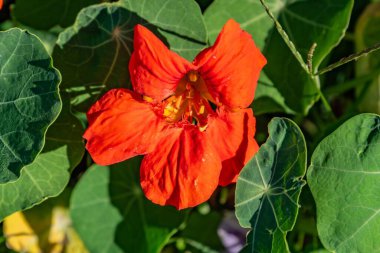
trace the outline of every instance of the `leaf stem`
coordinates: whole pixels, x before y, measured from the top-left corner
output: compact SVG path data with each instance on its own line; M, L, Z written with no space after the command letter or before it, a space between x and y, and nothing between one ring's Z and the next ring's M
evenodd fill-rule
M331 114L331 115L335 120L335 116L333 112L331 107L326 98L320 89L318 89L321 100L327 112Z
M365 49L357 53L349 55L350 56L345 57L334 63L320 70L316 73L314 74L315 76L323 74L332 70L342 65L352 61L355 60L359 59L361 57L365 56L370 53L380 49L380 43L378 43L373 46Z
M280 35L283 39L286 44L301 66L308 74L309 72L308 67L301 55L297 50L293 42L292 42L287 34L281 25L274 16L267 5L266 4L264 0L260 0L261 3L265 9L267 13L274 23L276 28Z

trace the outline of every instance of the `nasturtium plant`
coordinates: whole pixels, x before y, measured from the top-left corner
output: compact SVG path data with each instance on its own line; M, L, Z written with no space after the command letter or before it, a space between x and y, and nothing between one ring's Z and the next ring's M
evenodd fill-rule
M379 196L380 186L379 182L380 176L380 116L373 114L360 114L348 120L331 134L322 140L312 155L311 164L308 171L307 180L314 197L317 209L317 228L322 242L327 249L334 252L372 252L380 247L380 242L377 237L380 230L380 201Z
M1 52L0 63L0 182L0 187L19 178L21 169L32 162L42 149L44 144L44 138L47 128L57 117L61 109L61 103L58 91L58 85L60 82L60 75L57 69L53 67L51 58L41 42L37 37L25 31L15 28L10 30L0 33L0 48Z
M380 117L379 112L380 6L377 0L38 0L0 0L0 229L0 252L93 253L103 252L116 253L239 253L315 253L378 252L380 247L378 236L380 230L379 165Z
M255 130L255 119L251 108L246 108L252 102L259 75L266 60L254 43L250 35L242 30L237 22L229 20L220 32L217 43L199 53L192 63L171 51L148 29L141 25L135 26L134 39L135 46L129 66L133 90L123 89L114 89L109 91L90 108L87 113L88 127L83 136L86 141L86 148L94 161L101 165L108 165L117 163L138 155L145 155L140 168L140 181L145 196L158 205L173 205L179 210L199 205L209 199L218 185L225 186L235 182L241 168L258 149L258 145L254 138ZM231 134L230 138L221 143L220 139L227 134ZM227 49L231 42L235 42L235 48Z
M247 237L247 244L242 252L289 252L286 240L286 233L292 229L295 223L299 207L299 197L305 182L303 178L306 172L306 144L302 133L296 124L290 120L285 118L274 118L269 124L269 136L265 144L263 144L258 152L247 164L240 173L237 183L236 190L236 204L235 202L236 215L241 225L252 229Z
M112 253L125 252L129 251L134 252L148 253L160 252L169 239L178 229L183 222L186 215L186 211L178 212L172 207L162 207L155 205L145 198L140 186L139 177L139 166L141 158L137 157L126 162L106 167L95 165L90 167L74 191L71 200L71 204L70 211L74 226L90 252L108 252Z

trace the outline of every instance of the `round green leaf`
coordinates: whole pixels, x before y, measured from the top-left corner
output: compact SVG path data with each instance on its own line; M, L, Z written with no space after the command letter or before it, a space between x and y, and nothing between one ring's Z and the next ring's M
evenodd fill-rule
M82 159L84 152L84 147L82 139L83 129L79 121L70 113L69 102L65 95L63 97L63 110L58 118L47 131L45 145L42 151L37 157L33 163L22 168L20 177L15 181L0 185L0 221L8 215L18 211L26 209L40 203L49 197L56 196L63 191L70 178L70 170L74 168Z
M266 142L260 148L257 154L247 164L241 172L237 181L235 200L236 199L235 209L237 217L241 226L251 228L252 229L247 238L247 245L244 250L248 252L279 252L283 253L289 251L286 241L286 232L291 231L294 226L298 212L299 206L298 202L302 187L306 183L302 179L306 172L306 144L302 133L296 124L290 120L285 118L274 118L269 125L269 137Z
M61 108L61 104L58 91L58 85L60 81L60 74L52 65L52 60L41 42L37 37L26 32L16 28L4 32L0 32L0 150L0 184L9 182L18 178L22 167L31 163L42 149L44 144L44 138L47 128L57 117Z
M243 0L215 0L205 13L205 19L210 38L214 40L225 22L230 18L234 18L246 30L252 35L255 42L264 52L268 62L260 79L255 100L266 99L259 104L265 109L257 108L259 112L266 111L265 107L273 107L276 112L279 104L287 113L301 113L305 114L318 98L319 80L310 76L299 64L275 28L272 21L259 1ZM285 30L306 62L309 50L314 42L318 45L314 53L313 66L316 71L322 61L342 38L348 25L353 4L353 0L323 0L319 1L309 0L266 0L266 2ZM274 99L271 104L269 99Z
M43 0L17 0L12 10L13 17L23 24L34 28L39 29L45 30L57 25L59 25L62 27L67 27L73 23L78 12L83 8L92 4L100 3L100 0L50 0L49 1Z
M108 167L103 167L96 165L91 166L81 179L74 190L71 200L70 210L74 226L90 252L116 253L123 252L155 253L160 251L173 233L175 233L178 227L183 221L185 213L177 211L172 207L164 207L158 206L146 199L141 189L139 179L139 172L140 158L134 158L125 162Z
M130 87L128 64L133 47L133 29L136 24L145 25L168 44L170 48L188 59L192 59L204 46L207 40L207 34L199 7L191 0L175 1L152 0L147 4L143 1L129 1L125 0L117 3L95 5L84 9L80 12L74 25L61 33L57 42L58 46L54 49L54 58L64 77L62 87L69 92L75 109L84 112L103 94L111 88Z
M380 116L373 114L362 114L352 118L347 121L331 134L321 141L312 156L307 178L311 190L317 206L317 227L320 238L325 247L331 251L338 252L374 252L380 248L380 242L378 238L380 227L380 200L379 196L380 188Z

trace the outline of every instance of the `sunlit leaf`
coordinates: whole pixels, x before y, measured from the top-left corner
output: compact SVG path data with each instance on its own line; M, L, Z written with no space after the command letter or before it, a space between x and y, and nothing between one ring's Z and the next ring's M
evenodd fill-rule
M164 207L158 206L146 199L141 189L139 179L139 168L140 158L135 158L122 163L107 167L103 167L96 165L91 166L75 187L71 201L71 214L75 228L86 245L90 252L118 253L119 252L137 252L142 253L149 252L159 252L168 240L176 231L178 227L183 221L185 213L177 211L172 207Z
M0 187L5 183L15 180L20 176L20 171L22 167L31 163L42 149L44 144L44 136L49 125L56 119L61 109L61 104L58 92L58 85L60 81L60 77L59 73L52 65L51 58L38 38L25 31L16 28L4 32L0 32Z
M380 248L380 242L378 238L378 231L380 231L380 200L379 196L380 188L380 116L373 114L361 114L348 120L330 135L323 139L314 152L311 159L311 164L308 171L307 180L315 200L317 208L317 227L321 241L327 249L338 253L355 252L374 252Z
M238 178L236 190L236 215L241 225L252 229L247 238L247 246L242 250L245 252L279 252L283 253L289 251L286 240L286 235L294 226L297 217L299 206L298 202L302 187L306 183L302 179L306 172L306 144L302 133L296 124L290 120L285 118L274 118L269 125L269 137L266 142L260 148L258 152L252 159L243 169Z
M76 166L82 158L84 153L84 147L82 139L83 129L80 123L70 112L68 99L63 97L64 104L62 112L58 118L48 130L46 137L46 142L42 151L37 157L33 163L23 168L19 179L12 182L0 185L0 220L14 212L32 207L49 197L55 196L62 192L69 180L70 176L70 170Z
M259 82L256 100L266 99L260 102L263 109L257 108L259 112L268 111L267 107L274 107L274 111L278 111L276 104L281 106L287 112L306 113L318 98L317 89L319 85L319 80L310 76L298 63L274 27L272 21L268 16L259 0L255 1L247 0L215 0L213 4L206 10L205 19L211 40L215 39L220 29L227 19L233 18L242 25L244 29L251 33L257 45L263 50L268 62ZM276 16L303 57L306 62L308 51L314 42L318 44L313 56L313 66L316 71L322 61L343 36L348 24L354 0L323 0L319 1L307 0L265 0L271 10ZM270 99L275 100L270 103Z
M103 94L111 88L130 87L128 64L133 47L133 29L136 24L143 24L157 34L173 50L185 57L192 60L196 53L205 46L207 35L200 10L196 3L191 0L178 1L174 0L157 0L149 1L149 5L144 3L147 1L129 1L125 0L117 3L96 5L84 9L80 12L74 25L61 33L57 42L58 46L54 50L54 59L63 76L62 88L67 89L70 93L74 107L79 111L85 111Z

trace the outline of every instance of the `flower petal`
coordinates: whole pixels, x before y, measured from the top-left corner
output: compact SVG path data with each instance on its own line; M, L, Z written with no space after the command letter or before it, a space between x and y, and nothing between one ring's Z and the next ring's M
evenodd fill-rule
M171 51L151 32L146 28L140 25L136 25L134 31L134 48L129 65L130 77L135 91L139 93L153 98L160 101L166 98L174 93L179 82L186 74L189 70L194 69L194 66L189 62L175 53Z
M113 164L127 159L134 156L148 153L153 151L161 137L165 135L167 125L165 121L157 116L153 110L150 104L146 103L139 98L139 95L126 89L113 89L108 92L90 108L87 114L89 125L83 137L87 140L86 147L89 152L96 163L103 165Z
M199 67L199 72L206 84L210 93L217 103L223 104L233 108L239 107L246 108L252 103L260 71L266 63L266 59L255 45L251 35L241 29L238 23L231 19L226 23L213 46L202 51L195 59L194 64Z
M206 130L207 138L214 143L216 151L217 151L222 161L222 170L219 179L219 185L225 186L236 181L239 174L244 165L249 161L258 150L258 145L254 138L255 132L255 119L251 109L243 109L232 112L228 111L222 107L217 111L219 117L209 117L208 126ZM228 138L221 138L224 136L228 136Z
M221 162L212 145L198 128L194 126L188 126L184 128L172 128L172 133L162 140L155 151L145 156L141 164L140 175L141 185L146 197L155 203L162 205L170 205L174 206L178 209L182 209L195 206L209 199L218 184L218 179L221 168Z

